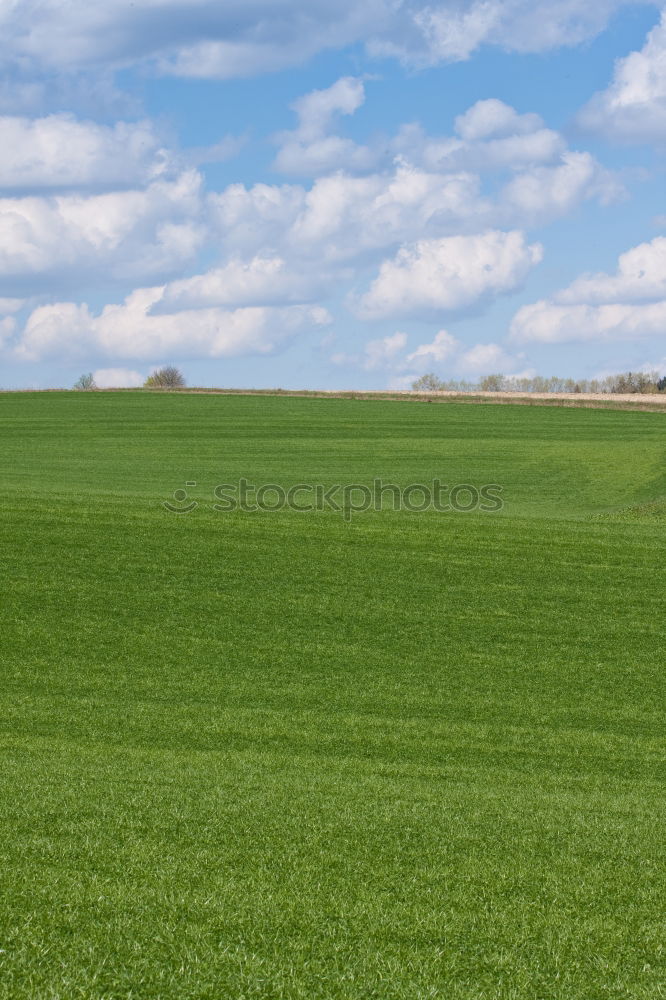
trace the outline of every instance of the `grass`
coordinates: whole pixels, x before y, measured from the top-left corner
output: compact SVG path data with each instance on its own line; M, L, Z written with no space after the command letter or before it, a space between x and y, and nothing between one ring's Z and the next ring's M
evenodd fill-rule
M1 822L4 895L0 916L0 997L7 1000L296 1000L655 1000L664 995L662 722L666 561L663 527L666 433L663 414L586 409L418 404L281 397L64 393L0 395L3 625L0 635L3 786ZM256 482L429 481L502 483L506 507L501 514L366 513L346 523L338 513L214 513L212 487L243 475ZM187 480L200 506L189 515L172 515L161 505Z

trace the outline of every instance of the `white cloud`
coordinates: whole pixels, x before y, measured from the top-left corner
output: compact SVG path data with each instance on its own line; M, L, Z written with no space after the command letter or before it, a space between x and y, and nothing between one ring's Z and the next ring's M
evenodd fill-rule
M367 147L358 145L349 139L329 134L331 126L340 115L352 115L365 101L364 85L360 79L344 76L327 89L316 90L298 99L291 107L297 112L299 122L296 130L280 132L275 138L280 147L274 163L274 168L284 173L305 176L325 174L338 169L366 171L375 165L378 157Z
M315 90L296 100L292 106L299 118L298 134L304 141L315 139L327 131L331 121L338 114L351 115L364 103L365 95L363 82L359 78L343 77L326 89Z
M409 149L417 159L441 162L442 168L425 169L399 157L391 169L356 177L342 171L316 179L310 188L292 184L277 185L257 184L249 189L238 183L208 197L209 219L228 252L252 256L269 250L288 259L341 261L359 258L415 240L482 232L490 228L517 228L543 224L575 210L586 199L608 200L621 192L619 185L588 153L561 152L561 137L547 130L467 144L460 140L429 141L421 135L416 143L414 129L406 129L395 139L394 148ZM475 161L479 166L510 167L514 174L494 197L484 195L479 174L459 165Z
M645 336L663 335L666 330L666 237L657 237L649 243L641 244L620 255L615 274L600 273L583 275L566 288L555 293L551 299L545 299L523 307L516 313L511 326L511 339L520 342L532 341L550 343L593 340L629 340Z
M533 165L558 164L567 151L567 145L562 135L546 127L539 116L531 113L519 114L514 108L496 99L480 100L455 121L455 136L428 137L419 125L413 123L403 126L390 145L393 150L413 163L432 171L469 170L484 172L508 169L517 171Z
M429 173L401 163L389 173L355 177L340 173L317 179L310 189L295 185L270 186L261 183L249 189L236 184L209 198L211 223L231 250L255 253L268 248L289 257L335 261L350 259L430 233L455 232L463 228L478 227L478 218L491 211L490 206L480 195L478 178L466 173L440 174Z
M637 302L637 301L666 299L666 237L660 236L648 243L644 243L620 255L616 273L612 275L601 273L581 276L567 288L556 294L555 301L559 304L593 304Z
M660 22L649 34L642 50L634 52L616 63L613 80L607 89L596 94L580 112L577 119L579 127L590 132L599 133L611 140L622 142L655 142L663 146L666 141L666 10L663 10Z
M305 197L303 209L294 222L289 233L289 241L298 246L319 245L328 258L336 260L356 256L364 250L381 248L413 238L430 231L454 231L465 225L469 217L483 212L485 203L479 192L479 179L465 173L443 174L430 174L401 163L391 174L356 178L341 174L319 179Z
M329 362L337 366L361 367L366 370L373 370L381 368L390 368L400 366L401 360L400 356L407 344L407 335L399 331L391 335L366 342L361 353L334 352L329 358Z
M38 286L40 281L55 276L79 282L92 274L117 279L134 279L165 273L189 260L203 243L204 231L199 220L201 211L200 176L189 170L173 181L156 180L142 190L122 191L91 196L69 195L0 199L0 282L4 279L8 284L27 279Z
M283 173L304 176L318 176L339 169L350 171L364 171L373 167L377 159L376 154L368 147L359 145L349 139L334 135L323 136L306 143L283 133L281 140L282 144L274 163L275 169Z
M566 153L566 143L560 134L550 129L542 128L535 132L468 143L454 140L430 140L424 142L422 152L424 164L430 169L462 169L486 172L507 169L516 171L534 165L557 163Z
M17 312L22 308L26 301L27 300L16 298L0 298L0 315L11 314Z
M59 114L35 119L6 116L0 117L0 147L4 151L0 163L0 187L6 191L19 190L86 188L111 189L145 184L165 172L170 156L161 145L151 124L145 121L133 123L119 122L112 127L76 120L72 115Z
M14 335L17 327L16 319L12 316L6 316L0 320L0 347L5 347Z
M464 113L455 119L455 131L466 141L472 141L503 138L519 135L534 133L543 127L542 119L534 113L520 114L512 107L497 99L485 99L477 102Z
M464 352L456 359L455 373L470 376L481 376L491 374L508 374L517 364L518 360L515 356L508 354L502 346L495 343L478 344Z
M562 163L567 150L566 141L560 133L545 127L539 115L532 113L520 114L512 107L497 99L480 100L455 120L455 136L429 137L417 123L404 124L393 138L378 137L371 145L362 145L330 132L337 110L349 114L356 110L364 98L363 82L353 78L343 78L327 90L313 92L300 100L306 103L298 129L280 133L275 137L280 146L274 165L281 172L305 176L318 176L340 170L350 173L366 172L397 161L431 171L472 171L484 172L507 169L516 171L534 165Z
M623 189L616 179L601 167L589 153L567 151L562 157L562 162L556 166L534 167L519 174L507 184L500 196L501 211L506 214L507 219L521 219L524 226L541 224L570 213L584 200L596 197L605 204L622 196Z
M0 113L14 115L44 116L49 111L59 114L64 110L75 111L85 118L100 119L136 119L143 113L141 101L138 96L118 87L111 66L92 65L82 72L71 67L66 68L66 75L49 71L43 63L20 57L17 64L8 47L4 47L0 52L0 66L10 71L0 78ZM0 3L0 25L3 10Z
M418 367L421 374L427 370L442 372L441 365L445 363L449 373L457 377L470 377L498 373L506 373L516 366L518 359L505 351L503 347L495 343L478 344L468 347L444 330L440 330L431 343L419 345L405 360L405 366Z
M220 263L205 273L169 282L150 308L150 319L193 311L235 312L252 307L266 308L312 304L338 291L364 268L373 267L402 248L395 260L386 259L373 286L361 302L362 315L425 315L468 308L518 285L534 262L538 248L522 246L526 258L508 263L512 250L475 262L464 251L493 241L491 230L517 228L571 211L585 198L604 194L602 171L589 154L562 153L562 136L545 128L538 115L521 113L497 100L480 101L456 120L457 135L440 141L422 136L412 152L439 167L414 166L400 154L390 168L359 176L340 170L305 185L232 184L219 193L204 194L202 177L194 168L173 174L184 157L164 151L150 122L100 126L61 114L34 120L0 118L0 134L11 148L0 167L0 180L17 187L13 197L0 198L0 294L32 296L57 289L62 299L111 282L157 283L190 269L203 248L216 252ZM300 125L284 142L301 143L302 151L337 138L326 133L337 115L353 113L364 101L363 81L345 76L331 87L309 93L295 103ZM492 197L484 195L477 171L490 166L511 169L514 176ZM393 155L409 148L408 128L389 144ZM21 194L21 183L29 184L37 193ZM409 253L421 254L410 272ZM444 259L461 251L461 262ZM70 317L77 330L81 314Z
M484 44L499 45L505 50L521 52L541 52L567 45L576 45L602 31L613 12L623 5L622 0L598 0L593 4L585 4L578 0L475 0L467 5L451 2L400 4L401 11L409 10L409 16L403 16L400 35L396 32L384 37L378 35L369 41L370 51L383 56L392 55L409 65L424 66L467 59Z
M426 54L422 58L425 63L432 63L441 61L450 62L465 60L484 42L490 37L501 21L501 8L499 4L482 0L469 5L469 9L459 12L427 6L415 13L414 22L420 30L426 43Z
M427 317L443 312L454 312L469 308L497 295L513 291L522 284L529 272L543 258L540 244L527 245L524 234L518 231L508 232L490 231L479 235L451 237L438 240L423 240L401 249L395 258L383 261L378 276L358 304L358 313L365 319L376 319L398 315Z
M154 312L172 312L184 309L211 306L237 307L255 305L273 305L312 302L325 292L333 279L331 275L318 264L311 268L292 269L284 258L276 255L258 255L248 261L235 257L222 266L203 274L169 283Z
M406 345L407 341L407 335L401 331L383 338L372 340L366 344L364 366L368 370L392 365Z
M226 0L223 8L214 0L201 0L211 12L206 19L202 39L191 44L175 45L160 54L158 64L161 71L178 75L224 79L250 76L302 64L318 52L339 48L364 39L384 25L388 28L395 17L395 0L364 0L363 5L348 0Z
M392 55L411 65L429 65L466 59L484 43L514 51L540 52L592 38L604 28L612 14L629 0L597 0L593 5L579 0L478 0L464 5L456 0L357 0L202 0L193 5L191 0L107 0L104 4L83 0L40 0L38 18L32 0L13 0L0 8L4 61L10 64L67 71L99 67L121 67L149 61L162 72L188 76L224 78L252 75L301 64L320 51L338 49L360 41L378 56Z
M142 386L145 380L145 376L134 370L125 368L107 368L105 369L99 369L93 372L94 381L98 388L134 388Z
M511 327L511 339L516 342L556 343L599 340L628 340L645 336L663 336L666 325L666 301L644 305L628 304L614 304L593 306L585 305L562 306L548 300L541 300L537 303L520 308L513 320Z
M432 342L419 345L406 359L406 365L440 363L447 360L459 350L460 344L454 337L445 330L440 330L435 336Z
M421 344L406 355L407 334L397 333L388 337L367 342L362 352L357 354L337 353L329 359L333 364L373 370L384 368L403 373L393 375L389 382L389 388L403 389L410 388L413 382L426 372L432 371L445 378L475 378L494 373L507 374L516 371L524 356L509 353L501 345L494 343L482 343L469 346L458 340L444 330L440 330L429 343Z
M197 357L226 357L249 354L268 354L277 350L284 342L300 332L330 323L330 315L320 307L293 306L282 308L251 308L227 310L217 308L186 310L168 314L152 315L151 310L161 299L165 286L135 290L122 305L108 305L96 317L85 304L59 303L37 308L28 319L15 348L16 357L25 360L67 356L84 357L99 355L115 359L150 359L162 356Z
M540 125L536 116L521 115L499 102L483 102L468 113L467 129L486 134L516 129L517 135L458 143L443 169L423 169L400 159L390 170L355 177L342 171L317 179L311 186L258 184L249 189L238 183L204 197L201 176L191 169L172 179L161 175L141 187L98 194L76 192L0 199L0 283L0 291L35 293L54 287L84 287L97 279L120 281L163 280L189 264L204 245L215 246L224 262L210 273L180 284L173 294L212 305L241 305L310 301L336 280L344 280L341 264L352 261L366 263L409 242L537 224L574 210L586 198L608 196L613 185L588 153L566 153L559 163L560 136L540 128L531 133L526 129ZM52 161L54 182L97 177L97 184L120 177L121 168L101 168L103 143L79 169L63 153L60 167L45 155L33 169L33 180L48 178L47 164ZM324 120L335 106L353 108L360 98L353 81L345 80L335 95L320 91L303 113L309 131L317 128L314 108L322 104ZM465 161L510 166L515 174L493 199L484 195L477 172L450 167ZM149 171L164 161L153 150L144 163ZM18 180L20 156L14 150L14 167L5 169ZM535 148L510 146L534 141ZM557 165L535 167L554 158ZM131 157L129 173L140 160ZM493 119L481 125L478 116ZM118 136L110 129L103 137Z

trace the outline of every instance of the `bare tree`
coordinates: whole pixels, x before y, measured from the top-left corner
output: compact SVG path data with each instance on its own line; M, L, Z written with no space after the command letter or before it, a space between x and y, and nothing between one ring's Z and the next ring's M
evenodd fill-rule
M81 375L73 387L76 391L85 391L94 390L98 388L96 384L92 373L87 373Z
M503 375L499 374L492 374L481 379L480 384L480 389L483 391L504 391L505 387L505 379Z
M164 366L151 374L144 383L144 387L151 388L162 388L166 389L181 388L185 387L186 383L184 376L179 369L174 366Z
M435 391L441 391L444 387L444 385L438 377L432 373L427 373L412 383L412 390L417 391L424 391L428 392Z

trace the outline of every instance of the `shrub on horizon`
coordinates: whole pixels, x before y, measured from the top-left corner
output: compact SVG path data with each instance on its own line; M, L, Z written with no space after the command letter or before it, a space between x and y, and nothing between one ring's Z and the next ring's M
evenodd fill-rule
M412 389L415 391L441 391L444 387L444 383L432 373L426 373L412 383Z
M186 387L186 382L184 377L180 370L174 366L164 366L151 374L144 383L144 388L162 388L166 389L181 388Z

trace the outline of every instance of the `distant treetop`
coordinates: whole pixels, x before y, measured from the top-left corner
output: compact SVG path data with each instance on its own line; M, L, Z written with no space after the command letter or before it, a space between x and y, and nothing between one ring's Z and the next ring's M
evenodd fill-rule
M182 388L186 386L186 381L180 370L174 366L165 366L151 373L144 383L144 387L149 388L162 388L166 389L177 388Z

